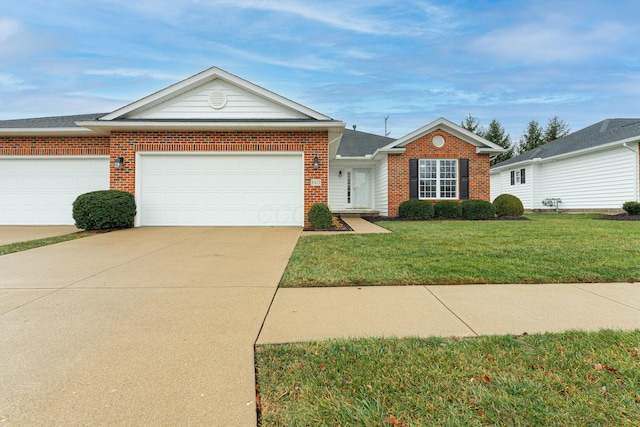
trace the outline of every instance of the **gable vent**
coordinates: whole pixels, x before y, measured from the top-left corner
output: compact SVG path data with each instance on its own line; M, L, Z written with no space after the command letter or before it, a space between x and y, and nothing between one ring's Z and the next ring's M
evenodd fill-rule
M219 90L213 90L209 96L209 97L208 101L211 107L215 109L221 109L226 106L227 101L227 97L224 93Z

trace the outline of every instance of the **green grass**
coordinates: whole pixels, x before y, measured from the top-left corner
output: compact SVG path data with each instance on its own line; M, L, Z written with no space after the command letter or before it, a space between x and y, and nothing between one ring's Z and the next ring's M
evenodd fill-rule
M74 240L95 234L91 232L79 232L75 233L52 237L8 244L4 245L0 245L0 256L44 246Z
M640 332L601 331L596 333L579 332L518 336L499 336L459 339L379 339L333 340L324 342L265 346L258 348L256 354L262 426L519 426L637 426L640 421Z
M528 216L531 221L459 221L383 222L377 224L394 232L387 234L306 236L300 239L281 281L282 287L370 285L408 285L486 283L542 283L640 281L640 223L628 221L608 221L596 220L597 215L565 215L538 214Z

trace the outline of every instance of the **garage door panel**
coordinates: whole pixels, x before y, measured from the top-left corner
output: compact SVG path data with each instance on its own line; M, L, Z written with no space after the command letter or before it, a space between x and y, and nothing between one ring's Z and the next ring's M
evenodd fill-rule
M303 225L303 170L301 154L293 155L270 155L180 154L164 155L142 154L139 163L139 213L140 225Z
M7 225L71 225L75 223L72 217L72 203L78 195L91 191L109 189L109 158L104 156L74 158L66 157L8 157L0 158L0 224Z

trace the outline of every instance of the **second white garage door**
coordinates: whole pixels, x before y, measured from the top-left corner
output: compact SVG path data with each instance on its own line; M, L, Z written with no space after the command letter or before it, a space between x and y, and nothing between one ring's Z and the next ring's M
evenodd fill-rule
M179 154L139 153L137 171L138 221L141 226L203 226L207 225L226 226L303 226L303 168L302 153L282 154L221 154L217 153L195 154Z

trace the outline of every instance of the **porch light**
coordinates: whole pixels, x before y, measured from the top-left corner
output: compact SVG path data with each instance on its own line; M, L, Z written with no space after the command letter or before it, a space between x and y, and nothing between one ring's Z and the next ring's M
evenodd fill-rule
M339 177L342 177L342 173L343 174L341 169L338 174Z
M314 169L318 169L320 164L318 156L316 155L313 160L313 167Z
M114 168L117 169L122 169L123 167L124 162L124 158L121 156L117 157L116 157L114 161Z

